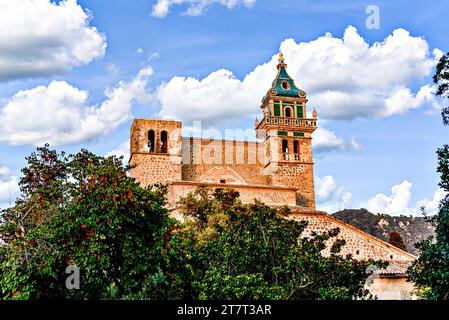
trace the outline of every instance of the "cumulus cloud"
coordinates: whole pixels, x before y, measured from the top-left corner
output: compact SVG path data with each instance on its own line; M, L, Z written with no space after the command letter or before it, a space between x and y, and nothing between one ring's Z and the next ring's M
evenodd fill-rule
M367 201L360 204L360 207L365 208L370 212L387 214L392 216L407 215L417 216L421 215L421 208L424 207L426 215L433 215L438 213L440 202L449 194L441 188L434 192L433 198L420 200L412 204L412 183L405 179L403 182L392 187L389 194L378 193ZM338 184L331 174L322 178L315 176L316 203L317 209L331 213L344 209L355 207L352 204L352 193L346 190L346 188Z
M391 194L387 195L380 193L368 200L365 206L370 211L377 213L383 213L393 215L397 215L404 214L402 215L415 214L414 209L410 209L409 206L412 195L411 191L412 183L406 180L401 183L396 185L391 188Z
M441 110L441 107L435 97L435 86L423 85L416 94L413 94L410 88L401 88L394 92L390 97L385 100L386 108L382 115L385 116L389 116L395 114L403 114L407 112L411 109L415 109L425 104L429 105L430 108L434 110Z
M106 153L105 157L114 156L119 157L123 156L123 162L126 163L128 162L130 155L130 147L129 140L126 140L114 149Z
M286 39L280 45L280 49L284 54L288 67L289 74L296 80L296 84L308 93L309 109L316 107L320 119L344 119L386 117L407 112L425 105L438 109L438 103L432 94L434 87L425 84L415 92L410 88L428 77L442 53L438 48L431 52L425 39L411 35L405 29L396 29L384 41L368 44L359 34L354 26L348 26L342 38L335 37L328 33L308 42L297 42L292 39ZM221 69L213 72L202 79L191 77L174 77L159 87L155 99L161 106L160 113L161 117L185 120L201 120L215 126L225 126L235 120L260 115L260 100L269 88L276 74L277 53L267 62L258 66L241 80L236 78L230 70Z
M352 200L352 195L350 192L346 191L344 187L337 185L336 181L333 176L329 175L323 178L317 177L315 178L316 190L316 205L318 210L322 210L328 212L334 212L348 207Z
M20 190L19 191L18 181L16 177L14 176L9 168L2 166L4 167L0 167L0 207L4 208L9 204L13 203L15 199L18 195Z
M183 14L190 16L198 16L203 14L211 5L215 4L219 4L225 6L229 9L233 9L234 8L242 5L248 8L252 8L257 0L158 0L156 4L152 7L152 16L161 18L166 17L169 12L170 8L175 5L188 5L187 10Z
M136 77L129 82L120 82L115 88L105 91L106 100L99 106L88 104L88 92L74 87L64 81L53 81L47 86L39 86L32 89L20 91L13 96L0 111L0 141L5 141L14 145L21 145L25 144L42 145L46 143L53 145L69 145L91 140L109 132L128 120L131 114L131 107L134 101L144 101L149 98L146 89L147 82L153 71L149 66L140 71Z
M164 118L170 118L194 121L198 120L202 121L203 125L218 124L226 125L239 118L251 114L255 116L261 111L257 107L257 103L262 95L255 99L255 94L246 86L245 81L241 81L235 78L231 71L222 69L212 73L205 78L200 80L192 77L175 77L158 88L155 96L161 107L159 115Z
M438 189L434 194L433 199L425 199L417 201L415 205L411 204L412 192L411 193L412 183L406 180L403 181L403 182L391 188L391 193L387 195L380 193L361 205L370 211L376 213L383 213L391 215L418 215L421 213L420 208L424 206L426 214L433 215L437 213L440 201L448 194L442 189Z
M426 214L429 215L433 215L438 213L439 209L439 205L442 200L447 196L447 192L444 189L440 188L434 194L433 198L429 200L430 199L424 199L417 202L417 208L419 209L423 207Z
M89 63L93 60L104 56L106 47L106 37L97 31L95 27L90 26L91 14L78 5L76 0L65 0L58 3L48 0L0 0L0 81L21 78L47 76L67 72L73 67Z

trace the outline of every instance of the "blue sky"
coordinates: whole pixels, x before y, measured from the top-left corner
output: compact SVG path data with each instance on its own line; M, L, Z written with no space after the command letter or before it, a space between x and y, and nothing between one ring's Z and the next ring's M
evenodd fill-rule
M315 168L318 207L327 210L364 207L393 214L415 214L418 204L426 204L432 213L441 195L437 183L435 150L448 141L448 128L443 127L437 106L443 102L431 97L431 77L439 53L448 51L449 3L438 1L336 1L290 1L246 0L196 1L132 0L58 1L0 0L5 9L0 14L0 35L0 195L0 208L12 200L17 191L16 182L25 163L24 157L47 140L59 150L71 152L86 148L100 154L125 152L131 122L134 117L175 117L188 123L199 116L205 126L222 130L226 127L251 128L263 93L267 90L273 77L276 56L282 46L290 72L299 87L309 93L309 106L317 108L322 132L316 133ZM365 9L374 4L379 10L379 29L367 29Z

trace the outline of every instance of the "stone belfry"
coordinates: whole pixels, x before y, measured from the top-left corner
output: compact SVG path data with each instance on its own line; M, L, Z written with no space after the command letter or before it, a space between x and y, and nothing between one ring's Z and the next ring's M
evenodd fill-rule
M256 128L257 136L265 145L266 162L265 164L266 172L270 174L272 185L283 185L296 187L301 195L308 199L308 206L315 207L312 146L312 133L317 129L317 112L313 110L313 118L307 119L306 114L308 101L305 92L297 87L294 81L287 72L283 54L280 52L276 78L262 100L263 119L260 121L256 120Z

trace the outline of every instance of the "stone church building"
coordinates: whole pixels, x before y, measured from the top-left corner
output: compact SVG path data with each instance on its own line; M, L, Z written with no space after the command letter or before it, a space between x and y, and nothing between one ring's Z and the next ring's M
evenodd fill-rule
M238 191L243 202L252 202L255 198L271 206L288 205L291 209L291 219L309 221L306 235L314 231L318 232L337 227L341 230L339 236L347 241L343 249L343 254L351 253L355 259L377 259L386 260L390 263L388 269L375 271L374 282L367 288L381 299L408 299L412 297L412 284L406 281L406 269L415 257L379 239L334 218L327 213L315 210L314 181L312 147L312 134L317 128L317 113L314 108L311 118L307 118L307 94L297 87L294 81L287 72L285 60L281 52L277 69L277 76L261 102L261 120L255 119L255 131L258 141L208 139L182 136L182 122L174 120L150 119L136 119L132 122L130 141L130 163L133 167L131 173L143 186L160 182L168 184L168 201L173 207L179 198L186 195L202 184L211 188L228 187Z

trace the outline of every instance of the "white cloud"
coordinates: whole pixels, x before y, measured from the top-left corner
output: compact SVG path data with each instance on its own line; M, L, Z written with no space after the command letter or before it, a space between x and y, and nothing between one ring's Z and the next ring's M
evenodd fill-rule
M91 14L78 5L76 0L66 0L58 3L48 0L0 0L0 80L7 80L11 79L52 75L69 71L73 67L89 63L94 59L103 57L106 49L106 39L104 35L98 32L96 28L89 25L91 18Z
M433 197L431 200L427 199L424 199L417 202L417 208L419 209L423 206L426 213L426 214L431 215L437 214L439 210L439 205L441 201L442 200L446 197L447 193L444 189L440 188L435 192Z
M248 8L252 8L257 0L158 0L156 4L152 7L152 16L163 18L169 13L170 7L176 5L180 5L187 4L188 7L184 14L190 16L197 16L201 15L212 5L217 3L221 5L225 6L229 9L232 9L238 6L243 5Z
M348 207L352 200L352 194L337 184L333 176L329 175L323 178L315 177L316 191L316 205L318 210L322 210L331 213Z
M437 213L440 201L448 194L442 189L438 189L431 200L428 199L418 200L414 207L411 203L412 194L411 190L413 184L405 179L403 182L391 188L391 193L387 195L380 193L361 205L370 211L376 213L383 213L391 215L420 215L421 213L420 208L424 206L425 210L428 215L433 215Z
M130 155L130 149L129 140L126 140L114 149L110 151L105 155L106 157L113 156L119 157L123 156L123 162L126 163L128 162Z
M431 53L425 38L411 36L405 29L396 29L383 41L369 45L358 33L354 27L348 25L342 39L335 37L328 33L311 41L298 43L291 39L286 39L281 43L280 48L286 58L289 74L296 80L296 84L308 93L309 109L316 107L320 119L344 119L380 117L402 114L425 105L438 109L438 104L432 93L433 87L425 84L416 93L409 87L423 81L431 72L442 52L436 49ZM260 115L260 100L266 93L276 75L277 53L267 62L258 66L241 80L237 79L231 71L223 69L218 70L201 79L190 77L174 77L159 87L155 99L161 106L159 116L166 118L173 118L186 121L201 120L212 125L224 127L233 121Z
M349 150L353 150L357 151L361 150L362 147L353 136L350 140L345 140L339 137L331 130L329 130L321 126L317 129L313 135L313 148L314 152L319 153L330 152L328 151L337 150L344 151Z
M32 89L20 91L13 96L0 111L0 141L6 141L14 145L30 144L39 145L46 143L53 145L69 145L91 140L116 128L131 117L131 106L134 101L143 101L149 98L146 89L148 79L153 73L152 68L148 67L141 70L131 82L120 82L114 89L104 91L107 99L99 106L88 105L88 92L76 88L64 81L53 81L47 86L39 86Z
M412 196L412 183L406 180L401 183L393 186L390 190L390 194L379 193L365 202L361 203L360 208L366 208L369 212L387 214L393 216L406 215L421 216L421 207L424 207L427 215L433 215L438 213L439 205L442 199L447 196L447 192L442 189L438 189L434 194L432 199L425 199L417 201L414 206L411 202ZM352 193L348 191L342 186L338 185L333 176L329 175L323 178L315 177L316 203L317 209L331 213L335 212L339 210L346 209L353 207L352 202Z
M261 95L254 101L255 94L245 85L245 81L241 81L235 78L231 72L227 70L222 69L212 73L205 78L200 80L192 77L174 77L167 83L162 85L157 89L156 96L157 101L161 104L161 109L159 115L164 118L170 118L195 121L198 120L203 122L203 125L214 124L220 124L225 125L241 117L252 113L255 117L261 110L257 108L253 108L260 99Z
M442 110L436 98L434 93L436 88L437 87L433 86L426 85L421 87L417 93L413 94L410 88L401 88L394 92L390 97L385 100L386 108L381 116L389 116L395 114L403 114L407 112L411 109L415 109L427 103L433 110Z
M0 167L0 208L3 208L10 204L14 202L15 198L18 196L20 189L19 191L18 181L16 177L12 175L12 173L10 169L6 167Z
M412 183L406 180L405 180L400 184L396 185L391 188L391 194L387 195L380 193L374 197L368 200L364 206L370 211L376 213L383 213L391 215L398 215L402 214L405 215L414 214L416 210L408 208L409 206L412 195L411 191Z

